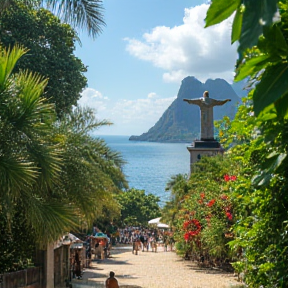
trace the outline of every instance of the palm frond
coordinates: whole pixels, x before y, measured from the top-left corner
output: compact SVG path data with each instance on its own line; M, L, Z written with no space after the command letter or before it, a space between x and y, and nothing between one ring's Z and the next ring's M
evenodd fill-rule
M4 90L6 86L7 81L11 75L12 72L17 62L28 50L17 45L15 45L12 49L4 50L6 49L1 49L0 54L0 92Z
M94 38L99 35L102 31L102 26L106 25L104 21L103 14L104 9L102 5L102 0L77 0L45 0L47 1L42 1L56 13L63 21L68 23L75 27L76 26L82 29L88 28L88 35Z
M48 202L34 196L29 193L25 194L24 202L27 208L25 212L28 226L32 227L35 237L36 241L40 244L47 244L55 241L59 236L63 235L65 231L69 231L72 229L77 229L78 223L78 217L73 206L69 205L64 205L52 199Z
M67 126L74 132L78 134L85 135L90 132L103 126L109 125L113 125L110 121L106 120L98 120L95 115L96 115L96 111L94 109L87 107L76 107L73 111L63 116L62 120L61 118L61 123L59 123L64 129L65 130Z

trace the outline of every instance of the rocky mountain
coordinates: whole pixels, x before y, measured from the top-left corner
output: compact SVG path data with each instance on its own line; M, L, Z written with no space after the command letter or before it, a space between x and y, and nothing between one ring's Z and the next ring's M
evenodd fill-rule
M190 76L183 79L177 97L163 114L156 124L145 133L139 136L131 136L128 140L139 141L162 142L185 142L190 143L194 140L200 138L200 110L197 105L193 105L183 101L184 98L190 99L202 97L204 91L209 91L209 97L216 99L231 99L231 101L222 106L214 106L214 120L218 120L222 118L226 115L232 118L235 116L237 106L241 100L235 92L229 83L222 79L217 79L213 80L209 79L204 83L201 82L194 77Z

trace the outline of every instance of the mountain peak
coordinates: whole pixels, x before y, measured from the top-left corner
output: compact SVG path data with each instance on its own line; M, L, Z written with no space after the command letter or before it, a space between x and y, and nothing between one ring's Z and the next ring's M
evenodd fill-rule
M223 118L223 116L229 116L230 118L234 118L236 112L236 108L240 100L230 84L223 79L218 78L214 80L210 79L203 83L193 76L188 76L182 80L180 88L177 97L160 118L155 125L146 132L139 136L131 136L128 140L159 142L191 142L199 137L200 133L200 109L195 105L190 105L183 101L184 98L188 99L201 98L205 90L209 91L210 97L216 99L231 99L231 102L226 103L225 106L220 106L214 107L214 120L218 120Z

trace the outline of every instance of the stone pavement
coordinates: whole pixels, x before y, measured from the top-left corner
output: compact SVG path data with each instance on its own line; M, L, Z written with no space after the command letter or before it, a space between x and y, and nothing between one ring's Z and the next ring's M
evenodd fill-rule
M186 261L181 258L174 252L164 252L162 247L159 248L157 253L151 252L141 252L137 255L132 254L132 250L131 246L121 246L112 248L111 254L111 258L103 260L98 260L92 261L91 268L85 270L82 280L72 279L72 288L105 287L104 283L110 271L114 271L117 279L121 288L187 288L185 287L194 288L237 288L242 286L236 280L233 274L214 269L198 268L196 264L190 261Z

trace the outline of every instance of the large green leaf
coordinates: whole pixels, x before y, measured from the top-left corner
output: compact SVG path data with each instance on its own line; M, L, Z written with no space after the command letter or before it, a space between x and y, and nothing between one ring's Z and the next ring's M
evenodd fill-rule
M280 64L274 65L266 69L266 70L262 77L261 82L257 85L253 96L254 104L254 110L257 117L261 111L266 107L282 97L282 96L288 92L288 65L284 63L285 64ZM288 106L288 103L282 104Z
M286 118L287 120L288 114L288 104L287 106L288 100L288 93L286 94L275 102L275 107L277 112L277 116L280 118Z
M275 61L278 61L282 59L281 57L286 58L288 53L288 47L285 39L283 34L278 25L274 25L270 27L265 26L263 30L263 36L265 37L260 37L259 41L257 45L259 49L263 52L268 53L275 58Z
M277 0L245 0L245 10L243 15L242 30L240 40L240 44L238 48L239 53L242 55L245 50L252 47L257 44L259 36L263 33L263 27L264 25L268 26L271 25L274 15L277 10Z
M233 21L231 37L231 42L232 44L240 38L241 34L242 23L243 17L243 10L242 12L241 8L238 8L236 12L236 14Z
M219 23L228 18L237 8L240 5L241 1L239 0L229 0L231 1L223 0L213 0L212 3L207 12L207 16L205 20L206 22L206 26L204 27L208 27Z
M243 64L239 70L239 73L236 75L235 80L236 81L240 81L246 78L247 77L252 75L259 71L265 67L266 67L269 57L269 55L260 55L260 56L253 58L249 59Z
M273 119L277 118L277 112L274 104L270 104L270 105L263 109L260 114L259 113L258 119L263 122Z
M273 174L279 170L284 167L281 166L284 160L286 159L287 155L286 153L282 153L278 154L276 152L272 152L266 159L265 163L263 163L263 167L267 167L266 168L261 174L256 176L252 178L252 183L255 185L259 185L259 186L268 184Z

